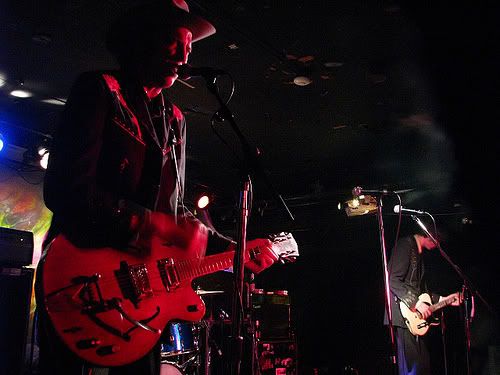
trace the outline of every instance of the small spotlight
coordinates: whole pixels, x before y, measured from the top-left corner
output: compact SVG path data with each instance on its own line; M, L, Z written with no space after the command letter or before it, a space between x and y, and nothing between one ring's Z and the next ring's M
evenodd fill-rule
M26 98L31 97L34 95L30 92L25 90L21 90L17 89L10 92L10 96L11 95L15 97L22 98Z
M293 83L298 86L306 86L312 83L312 79L306 76L298 76L294 78Z
M42 146L43 147L39 147L37 153L38 151L38 155L41 156L46 155L44 154L48 153L48 149L47 148Z
M65 99L53 98L49 98L51 99L44 99L40 101L47 104L55 105L59 105L61 106L65 105L66 101Z
M40 161L40 165L43 169L47 169L48 165L49 156L49 152L47 152L41 157Z
M196 206L200 209L204 209L208 207L208 206L211 202L210 197L206 194L202 194L204 195L199 196L196 202Z
M49 149L45 147L42 146L38 148L38 155L40 156L40 160L39 163L40 165L43 169L47 169L49 156L50 154Z
M4 143L3 136L0 132L0 150L1 152L4 146Z

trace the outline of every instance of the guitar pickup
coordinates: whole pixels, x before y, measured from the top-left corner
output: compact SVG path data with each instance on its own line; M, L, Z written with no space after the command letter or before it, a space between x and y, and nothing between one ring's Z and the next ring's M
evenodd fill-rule
M120 264L120 268L117 272L117 276L122 290L126 298L130 299L136 305L142 298L153 296L153 291L150 284L148 271L145 264L129 265L123 260Z
M165 258L157 261L157 264L162 281L167 291L170 292L171 289L176 289L180 284L180 280L173 258Z
M418 324L417 327L419 329L423 328L429 325L430 325L426 320L425 322Z

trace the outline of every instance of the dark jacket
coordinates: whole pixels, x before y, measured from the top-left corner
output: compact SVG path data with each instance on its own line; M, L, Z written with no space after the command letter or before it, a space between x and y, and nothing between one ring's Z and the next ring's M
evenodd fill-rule
M166 123L175 133L175 149L181 188L177 187L174 164L170 152L165 153L153 138L150 117L156 123L157 119L153 110L159 103L148 104L148 100L141 88L124 79L116 72L89 72L81 74L73 86L55 136L44 184L44 197L46 205L54 214L47 240L63 232L76 244L81 246L124 245L133 235L130 230L130 215L142 215L145 209L156 210L172 213L176 210L178 194L183 195L185 169L185 148L186 122L180 110L170 103L166 103Z
M391 306L393 326L400 327L406 327L399 306L400 300L412 309L418 300L419 295L428 291L425 279L425 267L422 254L418 254L418 249L416 241L413 236L409 236L400 239L390 258L388 266L390 290L391 292ZM434 304L439 296L430 294ZM387 323L387 316L384 321Z

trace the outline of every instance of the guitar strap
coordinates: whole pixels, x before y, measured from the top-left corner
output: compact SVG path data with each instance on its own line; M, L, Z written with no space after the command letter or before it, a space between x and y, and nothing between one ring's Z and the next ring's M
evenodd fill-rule
M142 141L142 134L140 126L137 118L133 112L129 107L126 102L122 94L120 85L116 78L110 74L101 74L112 96L113 102L115 109L116 113L121 114L121 120L117 118L114 119L120 126L126 130L133 136Z

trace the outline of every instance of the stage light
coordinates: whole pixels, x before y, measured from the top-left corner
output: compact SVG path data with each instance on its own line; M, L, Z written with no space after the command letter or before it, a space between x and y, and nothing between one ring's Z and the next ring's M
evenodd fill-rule
M4 143L3 136L0 132L0 152L1 152L4 146Z
M47 169L48 163L48 161L50 153L48 148L42 146L38 148L38 155L40 156L40 160L39 162L40 166L44 169Z
M377 202L374 196L368 195L361 195L351 198L353 199L347 200L344 204L344 208L346 213L349 217L353 216L357 216L375 213L377 208Z
M23 162L30 165L40 167L43 169L47 169L48 161L50 154L50 150L48 146L31 146L23 153Z
M27 98L33 96L33 95L31 92L24 90L17 89L10 92L10 95L19 98Z
M206 194L201 194L196 201L196 204L197 208L201 209L205 209L206 208L210 205L211 201L210 197Z
M202 184L196 184L192 193L193 201L195 208L199 210L206 210L212 205L215 200L215 195L210 187Z
M63 106L65 105L66 101L65 99L54 98L50 98L48 99L44 99L40 101L47 104L49 104Z

